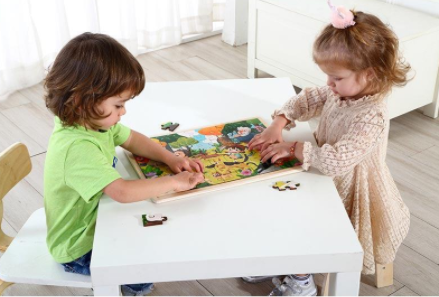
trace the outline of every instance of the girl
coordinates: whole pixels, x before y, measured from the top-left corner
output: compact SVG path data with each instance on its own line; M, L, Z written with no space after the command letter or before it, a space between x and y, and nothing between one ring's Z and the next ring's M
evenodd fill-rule
M296 156L302 163L305 170L312 166L332 177L364 251L363 274L374 274L376 263L385 265L394 261L396 252L408 232L410 219L409 211L401 197L385 162L389 122L385 98L393 86L402 86L406 84L410 66L404 63L398 52L398 40L395 34L375 16L366 13L350 11L340 7L336 8L329 4L333 10L331 24L325 28L314 43L313 58L322 71L327 74L327 86L304 89L300 94L288 100L281 109L274 112L272 124L261 134L256 136L249 144L249 149L261 149L262 162L269 160L274 163L281 158ZM281 133L283 128L289 129L295 126L294 121L305 121L320 115L320 122L314 134L317 142L317 147L308 142L284 142ZM272 294L284 294L303 295L315 293L315 286L311 277L306 275L298 276L289 276L274 290Z
M142 68L138 62L124 47L111 37L101 34L84 33L71 40L59 53L46 78L45 86L47 90L46 105L55 114L55 127L49 142L46 159L44 177L45 208L47 220L47 243L49 251L57 262L62 264L68 272L90 275L90 263L97 212L99 201L103 193L120 203L135 202L172 191L184 191L192 188L204 180L202 173L203 168L200 162L176 156L145 136L118 123L126 112L125 103L140 93L144 89L145 80ZM166 163L177 175L148 180L123 180L115 169L117 161L114 147L119 145L135 154ZM153 284L122 285L123 295L142 295L150 292Z

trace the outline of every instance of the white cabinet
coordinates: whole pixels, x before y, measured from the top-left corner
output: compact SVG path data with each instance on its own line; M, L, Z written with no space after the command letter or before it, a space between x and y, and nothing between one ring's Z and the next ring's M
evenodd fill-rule
M319 85L325 85L326 77L312 60L312 44L320 32L329 22L330 11L325 0L250 0L249 7L248 70L248 77L253 78L257 76L257 70L261 70L277 77L289 77L294 85L302 88ZM439 19L410 9L376 0L335 0L334 4L376 15L385 23L390 25L399 38L401 51L414 70L415 78L403 88L394 88L392 93L389 97L389 111L392 118L418 108L423 107L424 114L433 117L438 117L439 55Z

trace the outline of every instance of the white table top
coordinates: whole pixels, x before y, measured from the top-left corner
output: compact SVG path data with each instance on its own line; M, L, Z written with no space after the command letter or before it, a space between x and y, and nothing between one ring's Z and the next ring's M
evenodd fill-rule
M361 247L331 178L324 176L317 171L310 171L258 182L161 204L145 201L127 204L120 204L105 196L101 200L98 214L91 267L93 284L103 286L144 282L157 282L259 275L325 272L343 272L362 271L358 259L363 256ZM159 124L169 121L181 123L178 131L259 116L267 123L271 122L270 115L274 109L279 107L295 93L288 78L275 78L270 79L148 83L140 96L129 102L122 123L149 136L163 134ZM291 179L302 184L297 191L277 192L270 187L274 181ZM168 219L163 225L144 228L141 221L141 214L164 214ZM137 178L136 174L123 153L118 149L119 162L118 170L124 178ZM286 136L294 139L314 141L307 123L302 123Z

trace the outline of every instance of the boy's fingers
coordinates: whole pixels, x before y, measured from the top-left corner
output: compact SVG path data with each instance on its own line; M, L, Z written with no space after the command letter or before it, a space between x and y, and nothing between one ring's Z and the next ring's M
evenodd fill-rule
M199 160L192 160L191 166L194 170L195 169L196 172L200 172L201 171L201 167L198 161Z
M199 178L199 182L203 182L204 180L204 175L200 173L198 174L197 174Z
M195 185L204 181L204 176L200 173L195 173L191 176L190 181L190 183L193 184L194 187Z
M202 162L198 160L195 160L195 162L199 165L200 171L201 172L205 171L204 170L204 167Z
M185 163L187 162L183 163L182 167L185 171L192 172L192 169L189 162Z

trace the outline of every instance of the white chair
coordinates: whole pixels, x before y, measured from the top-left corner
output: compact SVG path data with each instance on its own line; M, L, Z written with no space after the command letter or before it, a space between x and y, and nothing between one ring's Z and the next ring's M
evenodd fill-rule
M43 207L35 211L20 230L15 238L9 237L0 229L0 250L5 251L0 260L0 296L6 288L14 283L19 283L60 286L92 288L91 276L79 275L65 272L62 266L54 261L47 248L46 241L46 233L47 233L45 212ZM2 200L11 189L30 172L32 167L28 150L24 144L16 143L8 148L0 154L0 223L3 217L3 207Z

